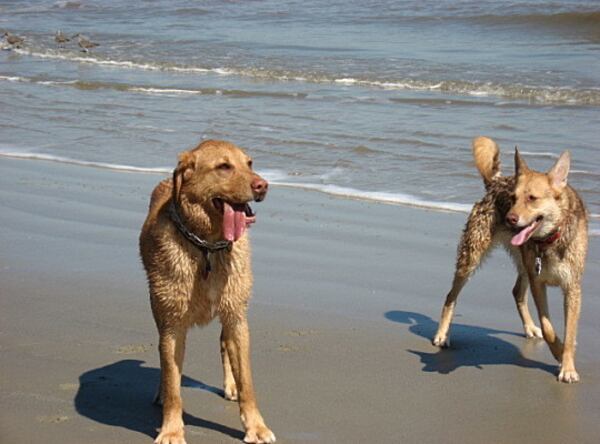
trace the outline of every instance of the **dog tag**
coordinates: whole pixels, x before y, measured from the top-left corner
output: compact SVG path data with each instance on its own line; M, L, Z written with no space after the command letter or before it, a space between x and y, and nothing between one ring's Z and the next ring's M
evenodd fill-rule
M208 279L209 274L212 270L210 259L210 252L206 250L204 252L205 266L202 274L204 279Z
M540 276L542 269L542 258L539 256L538 255L535 259L535 269L536 275Z

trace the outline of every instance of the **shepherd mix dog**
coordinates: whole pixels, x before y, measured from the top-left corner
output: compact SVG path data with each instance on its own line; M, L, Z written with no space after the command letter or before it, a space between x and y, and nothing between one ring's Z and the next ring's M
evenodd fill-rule
M182 152L172 178L159 183L152 193L148 215L140 234L140 253L147 274L152 312L158 329L161 376L156 402L163 405L162 427L154 443L163 444L185 444L180 391L186 334L193 325L205 325L218 316L222 325L220 344L224 378L224 395L227 400L239 401L240 415L245 431L244 441L248 443L275 443L275 436L265 423L258 409L251 375L247 310L252 284L249 241L245 231L256 219L249 205L251 201L261 201L266 197L268 183L253 171L251 158L235 145L223 141L207 140L191 150Z
M437 346L449 346L449 329L459 292L490 249L499 243L505 247L514 260L518 274L512 293L527 337L543 337L560 366L558 380L567 383L579 382L579 376L575 368L576 335L581 303L581 283L587 250L587 213L582 201L574 189L566 183L570 165L570 155L568 151L562 153L554 166L545 174L530 170L516 148L515 153L515 176L500 176L499 148L494 141L485 137L479 137L473 140L473 153L476 165L483 179L486 190L485 198L474 204L459 244L454 278L452 287L446 298L437 332L432 342ZM547 285L560 287L564 295L565 334L564 345L556 335L549 318L546 290ZM527 290L530 285L539 317L541 330L534 323L527 307Z

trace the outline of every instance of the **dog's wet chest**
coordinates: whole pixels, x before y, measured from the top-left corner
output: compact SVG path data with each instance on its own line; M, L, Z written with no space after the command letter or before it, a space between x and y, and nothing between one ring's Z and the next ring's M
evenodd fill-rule
M220 270L212 270L207 274L200 272L196 274L196 280L191 297L191 312L195 323L204 324L212 320L217 315L225 292L227 287L227 283Z
M572 267L564 259L560 258L558 254L551 252L542 252L536 255L537 266L539 270L539 276L547 285L554 286L560 286L566 282L570 282L572 277L571 274Z
M251 284L249 276L249 264L244 260L240 261L239 258L214 256L211 260L211 271L207 273L202 273L202 266L199 267L191 297L191 311L193 322L200 324L206 324L217 316L243 305L249 296Z

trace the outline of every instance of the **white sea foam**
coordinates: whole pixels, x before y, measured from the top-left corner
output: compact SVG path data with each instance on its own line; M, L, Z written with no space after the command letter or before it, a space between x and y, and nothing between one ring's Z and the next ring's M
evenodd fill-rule
M129 91L147 93L147 94L164 95L176 95L201 94L202 92L198 90L175 89L169 88L151 88L137 87L129 88Z
M26 83L30 82L30 80L26 78L17 76L4 76L0 75L0 80L14 82L26 82Z
M55 81L49 80L38 80L34 78L29 78L17 76L6 76L0 75L0 81L4 81L26 83L33 83L43 85L65 85L76 84L77 80L62 81L54 80Z
M469 95L479 97L487 97L491 94L490 93L486 91L481 91L475 90L469 92Z
M281 170L271 169L258 170L258 173L274 185L315 191L334 196L352 199L407 206L445 212L469 213L473 205L469 204L426 200L409 194L377 191L368 191L328 184L294 182L290 181L291 176ZM124 172L159 174L166 175L171 174L173 168L165 167L146 167L81 160L60 156L17 149L5 148L0 148L0 157L8 157L18 159L45 161ZM590 236L600 236L600 228L596 228L595 222L589 232ZM591 213L589 219L600 220L600 214Z
M357 83L357 80L352 78L343 78L341 79L335 79L334 82L336 83L345 84L349 85Z
M0 148L0 156L14 158L18 159L37 160L67 164L104 169L119 171L135 172L140 173L170 173L173 169L158 167L140 167L128 165L124 165L101 162L79 160L66 157L47 154L9 150Z
M440 211L444 211L466 213L470 212L472 205L459 203L430 201L426 200L407 194L386 192L366 191L329 184L323 184L301 183L280 181L274 183L282 186L312 190L322 192L326 194L360 200L364 200L415 207Z
M155 126L151 125L128 125L127 127L132 129L141 130L147 130L151 131L160 132L172 133L176 131L175 129L160 127Z
M533 152L523 151L519 150L520 154L530 157L540 157L556 159L559 157L557 154L549 152Z
M38 80L34 82L42 85L72 85L77 83L77 80L63 81L46 81Z
M215 74L223 76L236 76L284 81L295 81L319 83L333 83L351 86L355 86L393 90L438 91L448 93L468 95L476 97L501 97L543 104L563 103L570 105L600 105L600 88L590 88L581 90L569 88L559 88L548 86L532 86L516 84L499 84L452 80L437 81L413 79L386 80L360 79L349 77L338 78L324 74L312 74L306 77L300 73L294 75L287 72L282 72L259 69L246 68L185 66L165 63L147 62L139 62L128 60L112 60L89 54L85 56L53 50L13 49L15 53L41 58L61 60L80 63L88 63L108 67L189 73ZM512 102L501 102L505 104Z
M570 172L570 174L576 174L586 176L600 176L600 173L591 171L583 170L571 169Z
M155 71L169 71L195 73L211 73L224 74L230 70L218 68L212 69L197 67L189 67L161 65L149 63L144 63L125 60L120 60L102 59L92 55L80 56L67 53L60 53L52 51L41 52L22 49L12 49L16 53L40 58L62 60L80 63L87 63L110 67L136 69Z
M397 204L443 211L464 212L470 212L471 205L448 202L427 201L407 194L365 191L328 184L321 184L290 182L290 176L280 170L267 169L258 171L261 175L275 185L319 191L331 195L356 199ZM173 168L161 167L143 167L102 162L78 160L66 157L47 154L0 148L0 156L22 159L46 161L118 171L145 173L170 174Z

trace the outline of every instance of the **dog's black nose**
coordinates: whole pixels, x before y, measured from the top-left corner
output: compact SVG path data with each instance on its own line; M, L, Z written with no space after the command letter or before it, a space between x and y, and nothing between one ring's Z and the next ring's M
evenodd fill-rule
M506 222L511 225L513 225L513 226L517 224L519 220L519 216L517 214L513 213L508 213L506 217Z

